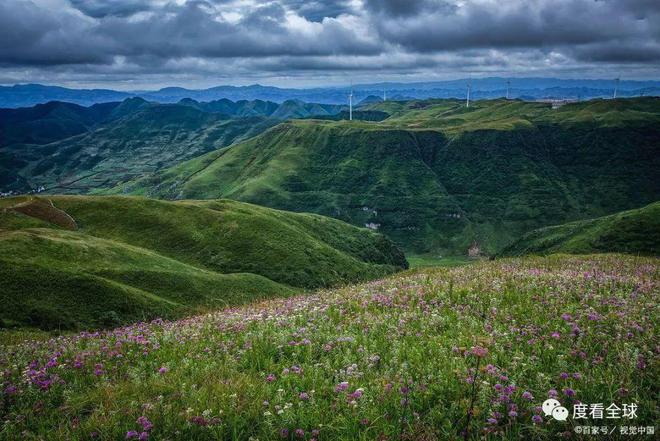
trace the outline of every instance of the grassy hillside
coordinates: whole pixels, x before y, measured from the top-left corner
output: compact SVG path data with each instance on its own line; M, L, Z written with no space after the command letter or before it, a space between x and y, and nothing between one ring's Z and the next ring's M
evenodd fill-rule
M614 403L620 409L633 403L637 405L634 420L624 417L609 425L654 426L660 417L657 402L658 365L657 338L659 318L657 309L660 259L618 255L563 256L477 262L467 266L419 270L360 285L285 299L276 299L179 321L142 323L106 332L0 347L3 398L0 402L0 437L9 441L28 439L71 440L169 439L200 440L449 440L539 440L572 439L573 427L583 420L557 421L543 414L540 406L548 397L556 397L568 410L578 403Z
M660 201L642 208L626 211L603 217L542 228L528 233L504 249L501 254L507 256L514 255L564 253L581 254L601 252L617 252L650 255L660 255Z
M477 102L468 109L456 100L388 102L365 106L365 111L386 112L392 116L380 122L299 120L284 123L242 143L201 156L113 190L165 198L211 198L226 197L294 211L314 212L335 217L360 226L371 224L406 248L419 253L464 254L474 243L489 255L496 252L525 232L543 226L592 217L638 207L660 199L660 98L639 99L598 101L570 104L555 110L549 104L501 100Z
M380 276L408 266L403 254L381 235L316 215L288 213L227 200L166 202L139 198L113 197L55 196L35 199L15 198L1 200L0 225L0 301L3 305L0 316L6 325L30 325L43 328L103 326L159 316L174 317L197 310L244 302L251 299L289 294L296 289L323 287Z

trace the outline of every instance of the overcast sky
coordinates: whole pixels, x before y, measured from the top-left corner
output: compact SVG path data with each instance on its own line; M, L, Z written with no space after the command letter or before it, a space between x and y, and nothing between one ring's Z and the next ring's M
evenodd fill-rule
M168 85L203 87L222 84L266 84L296 87L390 80L410 81L488 76L553 76L565 78L595 78L660 79L660 0L238 0L0 0L0 83L36 82L77 87L109 87L117 89L157 88Z

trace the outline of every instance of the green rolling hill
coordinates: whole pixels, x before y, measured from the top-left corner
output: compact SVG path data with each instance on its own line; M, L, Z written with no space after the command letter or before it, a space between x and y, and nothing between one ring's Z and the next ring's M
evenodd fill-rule
M647 255L660 255L660 201L638 209L630 210L603 217L542 228L530 232L501 251L501 256L517 256L529 254L550 254L555 253L588 254L602 252L614 252Z
M287 295L303 289L325 287L381 276L408 267L403 254L382 235L318 215L290 213L227 200L169 202L129 197L55 196L46 198L10 198L0 200L0 321L5 326L32 326L44 329L63 328L101 327L156 317L172 317L267 297Z
M253 138L226 149L217 150L110 190L170 199L185 198L207 199L225 197L293 211L314 212L380 230L409 251L464 255L472 244L488 255L496 253L525 232L544 226L609 214L660 200L660 98L640 98L573 103L554 110L550 104L501 100L477 101L468 109L458 100L439 100L373 103L360 108L366 112L385 112L391 116L381 122L301 120L287 121Z

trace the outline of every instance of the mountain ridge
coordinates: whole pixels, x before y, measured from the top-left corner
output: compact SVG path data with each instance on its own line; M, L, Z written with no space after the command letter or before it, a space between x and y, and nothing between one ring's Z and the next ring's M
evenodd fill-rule
M181 87L166 87L156 90L117 91L108 89L69 89L64 87L35 84L19 84L12 86L0 86L0 107L23 107L53 100L61 100L85 104L122 100L134 96L140 96L148 100L166 103L177 102L184 98L191 98L200 101L210 101L225 98L233 100L270 100L280 103L288 99L298 99L325 104L346 104L349 85L313 87L302 89L259 85L239 86L220 85L204 89L189 89ZM533 77L507 78L503 77L469 78L473 86L473 98L478 99L489 99L506 96L507 81L511 81L510 96L531 99L554 98L589 99L599 97L611 97L614 87L614 79L568 79ZM407 83L395 82L386 82L359 84L353 86L356 102L371 95L382 96L384 88L390 97L398 96L416 99L441 98L461 98L465 96L465 89L468 79L421 81ZM619 96L660 95L660 81L646 80L622 80L619 84Z

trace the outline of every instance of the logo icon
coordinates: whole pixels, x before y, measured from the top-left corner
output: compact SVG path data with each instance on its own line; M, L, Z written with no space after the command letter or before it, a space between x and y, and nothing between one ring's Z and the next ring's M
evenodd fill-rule
M565 421L568 417L569 412L567 408L563 407L559 401L555 399L550 398L543 402L542 409L546 416L552 416L556 420L561 421Z

